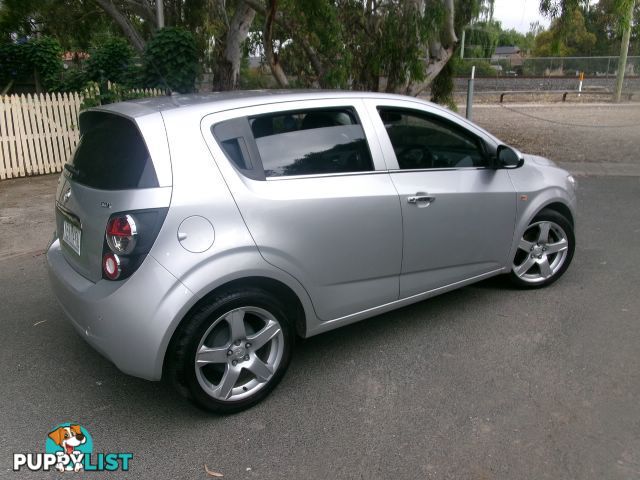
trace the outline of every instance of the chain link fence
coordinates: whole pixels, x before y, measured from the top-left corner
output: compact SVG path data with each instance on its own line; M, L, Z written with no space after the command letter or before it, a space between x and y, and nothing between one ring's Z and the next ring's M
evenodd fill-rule
M619 57L615 56L573 57L529 57L525 58L515 55L507 58L473 58L457 59L454 68L455 76L468 77L472 67L476 66L476 77L578 77L582 71L588 77L599 77L606 78L615 77L617 73ZM630 56L627 61L626 76L631 77L640 76L640 56Z

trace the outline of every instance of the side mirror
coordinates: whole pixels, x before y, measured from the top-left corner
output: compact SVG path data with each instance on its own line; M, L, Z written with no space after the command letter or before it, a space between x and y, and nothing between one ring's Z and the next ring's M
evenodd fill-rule
M524 160L518 152L514 149L506 145L499 145L497 151L497 163L496 168L517 168L521 166L524 162Z

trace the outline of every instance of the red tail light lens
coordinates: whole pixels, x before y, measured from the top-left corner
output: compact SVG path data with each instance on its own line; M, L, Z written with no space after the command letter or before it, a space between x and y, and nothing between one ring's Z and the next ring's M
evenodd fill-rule
M121 265L119 257L113 253L108 253L103 256L102 268L103 266L103 272L106 278L110 280L116 280L120 277L121 273Z
M168 211L168 208L157 208L114 213L107 221L103 246L103 259L102 264L103 278L109 280L123 280L131 276L140 266L151 249L158 235Z
M110 219L106 230L106 238L109 248L115 253L125 255L130 254L135 248L137 240L137 227L135 221L131 215L122 215Z

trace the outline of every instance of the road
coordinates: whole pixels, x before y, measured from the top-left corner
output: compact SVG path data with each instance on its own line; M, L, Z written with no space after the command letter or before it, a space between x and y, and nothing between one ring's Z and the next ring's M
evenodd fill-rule
M227 418L209 415L190 405L165 385L127 377L91 349L66 322L49 289L42 250L53 227L46 214L56 179L49 177L0 183L0 423L3 431L0 446L0 477L21 477L10 470L12 453L42 451L47 433L60 422L76 420L92 433L96 452L134 452L130 478L207 478L204 465L230 479L332 478L379 479L640 479L640 248L640 179L636 177L601 176L579 178L578 246L572 266L563 278L550 288L533 291L512 290L502 279L492 279L415 305L303 341L295 347L293 363L283 381L267 400L251 410ZM36 191L21 207L14 202Z

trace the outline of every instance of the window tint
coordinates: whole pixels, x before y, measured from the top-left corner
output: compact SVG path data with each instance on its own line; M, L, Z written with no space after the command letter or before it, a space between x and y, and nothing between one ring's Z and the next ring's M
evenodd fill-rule
M93 188L108 190L113 190L158 187L158 182L153 163L144 141L138 129L130 120L114 114L99 112L87 112L80 116L80 126L81 138L71 162L73 179L78 182Z
M395 152L400 168L409 169L457 168L486 166L486 159L480 147L480 140L472 134L453 124L422 112L380 107L379 112Z
M221 146L227 155L239 169L249 169L251 165L248 165L248 156L244 138L240 137L220 142Z
M326 109L289 112L258 116L249 119L251 128L265 173L267 177L368 171L373 170L373 165L362 127L358 123L355 113L352 109Z
M264 174L259 165L258 154L253 141L251 131L247 117L239 117L224 121L212 126L211 130L215 138L226 155L232 163L243 175L256 180L264 180Z

